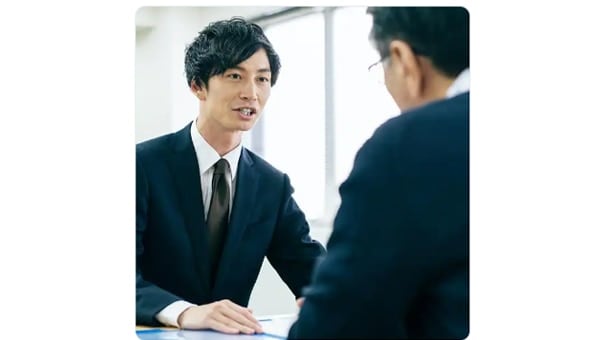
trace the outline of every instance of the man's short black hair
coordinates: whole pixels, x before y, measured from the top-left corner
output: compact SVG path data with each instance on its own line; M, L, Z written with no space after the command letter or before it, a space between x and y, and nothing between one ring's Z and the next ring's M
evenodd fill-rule
M415 54L429 57L436 68L443 73L455 78L460 72L469 67L469 13L464 7L369 7L366 12L373 15L373 24L370 37L382 57L389 56L388 45L393 40L402 40L410 46Z
M222 74L228 69L238 65L250 57L258 50L263 48L266 52L270 64L271 74L271 86L275 85L279 73L280 65L279 57L264 33L261 27L240 17L234 17L230 19L213 22L203 29L190 45L186 46L185 61L185 68L187 83L190 88L194 80L198 86L208 86L208 79L213 76Z

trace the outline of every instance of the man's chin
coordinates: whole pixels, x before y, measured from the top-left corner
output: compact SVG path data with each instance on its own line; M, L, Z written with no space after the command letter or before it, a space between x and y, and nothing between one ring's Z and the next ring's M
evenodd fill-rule
M244 122L238 125L238 129L241 131L248 131L252 129L255 124L255 122L254 120L250 122Z
M226 126L229 131L236 131L245 132L251 130L254 126L256 122L256 118L251 120L243 121L240 120L227 122Z

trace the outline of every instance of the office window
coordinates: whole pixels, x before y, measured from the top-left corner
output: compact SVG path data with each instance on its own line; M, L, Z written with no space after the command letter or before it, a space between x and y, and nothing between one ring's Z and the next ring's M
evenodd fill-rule
M281 58L282 68L278 82L272 90L270 99L259 127L254 129L255 134L259 132L260 146L257 151L276 167L289 174L296 191L294 197L309 219L319 225L330 226L339 205L338 187L347 177L352 167L355 154L379 125L399 112L382 81L378 82L367 70L369 65L379 60L379 55L370 44L368 37L371 26L371 17L366 14L366 7L344 7L340 8L325 8L320 11L266 26L265 31Z
M379 54L371 45L368 38L372 23L371 16L366 14L366 7L338 8L334 13L333 20L333 40L334 70L333 74L335 137L335 180L337 187L346 179L351 170L356 153L378 126L393 116L397 115L399 111L393 100L387 91L384 84L367 71L368 66L379 60Z
M324 25L323 14L316 13L278 24L266 29L267 36L280 56L282 65L277 84L272 88L271 95L262 118L263 144L263 155L272 164L289 175L295 190L294 198L309 219L318 219L323 215L325 178L324 161L324 127L323 123L324 111L324 40L323 33Z

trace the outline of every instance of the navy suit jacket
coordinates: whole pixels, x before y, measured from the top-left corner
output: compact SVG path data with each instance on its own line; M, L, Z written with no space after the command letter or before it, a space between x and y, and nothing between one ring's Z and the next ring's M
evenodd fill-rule
M287 176L247 149L242 149L236 177L236 188L227 236L217 272L214 287L210 289L207 236L198 163L190 134L190 123L182 130L138 144L136 150L136 323L146 325L160 325L154 316L166 306L177 300L183 300L200 305L227 298L240 305L247 306L249 298L265 256L294 294L299 298L303 286L309 283L315 262L324 252L323 246L310 238L308 225L304 215L292 197L293 189Z
M360 338L461 339L468 335L469 304L468 271L469 189L469 94L465 93L452 98L434 102L391 119L378 128L357 154L352 172L340 188L341 203L327 247L327 255L315 270L314 281L306 289L305 300L297 321L290 330L289 338Z

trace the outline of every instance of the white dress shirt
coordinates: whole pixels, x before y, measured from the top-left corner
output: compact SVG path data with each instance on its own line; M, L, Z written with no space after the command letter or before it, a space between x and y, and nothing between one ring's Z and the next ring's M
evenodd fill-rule
M446 98L450 98L465 92L470 91L470 70L471 69L467 68L461 72L448 89L446 93Z
M229 170L226 174L227 179L231 192L231 196L229 210L229 215L231 216L232 205L235 192L236 175L242 147L241 143L228 153L221 157L215 149L202 137L197 128L195 120L190 129L191 137L197 159L200 172L201 187L204 210L205 221L208 214L212 192L212 178L214 171L214 165L219 159L223 158L227 160L229 164ZM169 326L179 327L177 320L180 314L186 309L191 306L197 306L184 300L179 300L169 305L160 311L156 317L159 322ZM194 188L189 189L194 191Z

